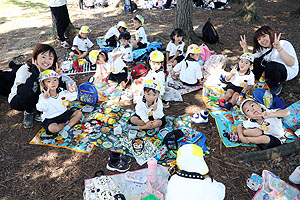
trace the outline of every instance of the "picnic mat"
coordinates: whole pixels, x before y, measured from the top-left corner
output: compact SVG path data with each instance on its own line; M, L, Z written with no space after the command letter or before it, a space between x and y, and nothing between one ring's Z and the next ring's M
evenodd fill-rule
M113 180L115 182L120 186L122 194L124 194L126 200L136 200L140 198L140 194L146 189L151 187L146 183L139 183L128 181L126 179L125 173L121 173L121 174L110 175L110 176ZM158 168L157 166L157 181L152 185L155 187L159 186L159 184L166 180L168 177L167 168L163 169L160 165ZM93 191L95 187L93 183L92 179L85 179L85 191L88 192L92 194L92 189ZM167 191L167 187L168 181L166 181L159 190L163 195L165 195ZM143 169L132 171L133 172L148 175L148 168Z
M216 111L214 112L210 112L211 116L214 118L217 125L218 131L223 143L226 147L249 146L257 146L254 144L247 144L231 142L231 141L225 136L233 132L237 132L237 125L243 122L246 118L241 112L237 111L231 112ZM298 137L293 134L293 131L284 127L285 133L284 137L282 139L285 143L289 143L294 141Z
M194 91L198 90L202 88L202 86L198 85L200 86L187 86L183 84L180 80L173 80L175 85L179 86L179 89L177 89L181 95L182 95L193 92Z
M95 83L95 85L97 89L100 94L101 97L106 97L101 99L103 100L101 101L110 101L111 103L115 103L119 102L119 101L124 90L123 89L121 86L117 85L117 83L108 84L107 82L104 82L100 83Z

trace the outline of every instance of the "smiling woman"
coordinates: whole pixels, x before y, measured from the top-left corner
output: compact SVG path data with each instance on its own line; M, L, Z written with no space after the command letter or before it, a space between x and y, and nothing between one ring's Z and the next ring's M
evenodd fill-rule
M16 77L12 88L8 98L8 102L10 103L11 108L20 111L24 111L24 128L31 128L33 125L33 112L37 104L40 92L38 81L39 76L41 72L49 68L56 69L57 63L57 55L53 47L46 44L38 44L34 49L32 55L30 59L26 61L26 64L22 65L16 73Z

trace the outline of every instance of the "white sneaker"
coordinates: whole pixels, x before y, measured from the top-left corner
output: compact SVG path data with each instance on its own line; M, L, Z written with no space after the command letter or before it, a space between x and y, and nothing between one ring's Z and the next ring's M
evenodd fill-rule
M296 184L300 184L300 167L299 165L289 177L289 179L292 183Z
M61 41L61 47L66 48L70 48L71 47L70 43L69 45L67 41L63 41L62 43Z
M63 136L61 137L63 138L67 138L69 134L65 129L61 129L63 130L59 131L59 135Z
M194 114L191 120L192 122L196 123L200 123L205 124L203 123L208 123L208 118L209 112L207 111L201 111L201 112Z

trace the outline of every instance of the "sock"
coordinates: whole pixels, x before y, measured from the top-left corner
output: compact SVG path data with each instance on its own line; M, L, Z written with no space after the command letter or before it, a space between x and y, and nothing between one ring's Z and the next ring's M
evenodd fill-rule
M133 125L128 125L128 129L131 130L139 130L139 126Z
M70 130L70 126L68 125L67 125L63 128L65 131L69 131Z

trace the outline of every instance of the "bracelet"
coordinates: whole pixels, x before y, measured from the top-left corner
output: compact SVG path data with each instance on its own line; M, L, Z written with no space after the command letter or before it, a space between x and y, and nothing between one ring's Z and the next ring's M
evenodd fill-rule
M280 50L277 51L280 52L284 49L282 47Z

